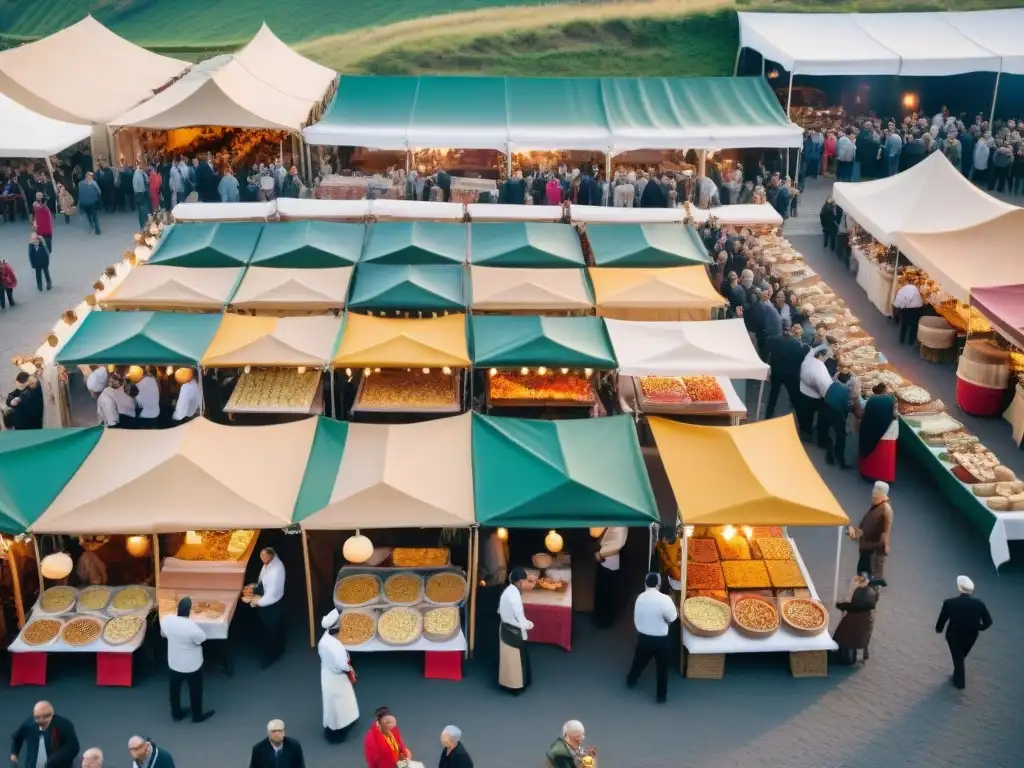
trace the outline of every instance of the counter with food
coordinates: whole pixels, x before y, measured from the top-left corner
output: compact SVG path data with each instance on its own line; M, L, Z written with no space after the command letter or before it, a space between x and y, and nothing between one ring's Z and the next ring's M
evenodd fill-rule
M308 414L322 411L321 370L306 370L300 373L296 368L281 368L279 369L257 370L241 374L224 409L227 414L264 414L269 413Z
M557 645L566 650L571 650L573 597L571 578L571 561L568 555L563 553L554 556L539 552L533 558L534 568L527 569L531 587L522 592L525 617L534 623L534 628L527 633L527 642Z
M183 597L189 597L192 602L191 618L204 632L209 640L227 640L230 627L239 603L239 590L193 589L173 589L161 587L157 592L157 601L159 616L176 615L178 603Z
M457 413L461 410L462 372L445 369L383 369L361 378L352 410L357 413L397 412Z
M491 406L521 406L525 405L575 407L592 407L597 399L591 378L586 373L557 369L536 369L527 374L511 371L497 371L488 377L488 401Z
M146 635L146 612L113 617L91 614L68 614L54 617L34 613L8 649L12 653L132 653L140 647Z
M732 423L736 424L747 416L747 407L728 378L713 376L687 376L683 377L620 377L620 393L623 378L632 378L633 401L644 414L668 414L692 416L715 416L728 417Z

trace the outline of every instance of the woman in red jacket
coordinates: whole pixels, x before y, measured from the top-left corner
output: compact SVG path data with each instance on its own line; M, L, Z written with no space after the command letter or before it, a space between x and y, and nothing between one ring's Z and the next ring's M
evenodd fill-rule
M162 178L155 168L151 167L149 172L148 181L148 187L151 207L151 211L155 213L160 207L160 194L162 182Z
M387 707L381 707L375 711L376 721L368 731L364 740L364 750L367 768L396 768L400 759L411 760L411 752L404 744L398 728L396 719Z

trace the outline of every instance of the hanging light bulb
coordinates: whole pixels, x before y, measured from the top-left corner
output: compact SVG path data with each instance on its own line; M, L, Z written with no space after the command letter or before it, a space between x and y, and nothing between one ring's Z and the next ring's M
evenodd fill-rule
M374 373L380 374L379 373L381 372L381 368L377 367L378 368L374 368Z
M251 372L251 367L250 365L246 365L242 371L246 374L250 374Z
M727 541L734 537L736 533L735 527L731 525L726 525L722 530L722 535L723 539Z
M345 541L343 545L343 556L348 562L356 564L364 562L372 557L374 549L372 542L357 529L356 534Z
M491 368L489 371L489 376L492 377L496 376L498 372L496 368Z
M305 366L300 366L297 368L297 372L300 376L305 374L307 370Z
M172 376L174 372L174 366L168 365L165 370L166 375L168 376Z
M589 368L584 368L584 373L585 377L589 378L591 377L593 373L593 369Z
M569 373L569 369L567 368L562 368L561 367L560 372L562 375L566 375Z
M564 542L562 536L555 530L550 530L545 539L545 545L549 552L556 554L562 550Z
M425 374L425 375L430 373L430 368L426 368L426 367L422 369L422 373Z
M353 377L352 376L352 369L350 368L346 368L345 371L345 375L349 378Z
M508 530L503 527L499 527L496 532L498 539L505 542L508 538Z
M547 371L547 367L542 366L538 368L538 374L543 375L541 376L546 375Z
M365 368L363 372L364 376L365 377L369 377L371 374L371 369L369 368Z
M446 366L442 368L442 373L445 375L451 375L451 368L447 366Z
M750 525L746 525L741 528L743 534L748 540L751 539L753 533L753 529Z
M112 373L116 371L116 366L111 364L107 366L108 373Z
M520 370L520 374L524 376L529 374L529 370L527 367L522 367Z

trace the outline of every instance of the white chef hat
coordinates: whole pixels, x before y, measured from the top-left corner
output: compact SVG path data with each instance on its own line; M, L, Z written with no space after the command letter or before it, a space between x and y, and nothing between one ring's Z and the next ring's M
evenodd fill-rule
M957 586L960 593L968 595L972 594L974 590L974 583L970 578L964 575L957 576Z
M340 614L336 608L322 618L321 625L323 629L330 629L338 623L340 619Z
M872 497L883 498L888 497L889 489L889 484L882 481L877 481L874 485L872 491Z

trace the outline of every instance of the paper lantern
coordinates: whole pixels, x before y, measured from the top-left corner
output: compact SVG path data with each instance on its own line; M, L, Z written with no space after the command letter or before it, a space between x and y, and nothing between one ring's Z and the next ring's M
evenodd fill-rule
M135 535L137 536L129 536L126 540L126 550L132 557L139 558L144 558L148 556L150 552L150 547L151 541L149 536Z
M508 530L503 527L499 527L496 532L496 534L499 540L504 541L508 540Z
M547 368L543 366L540 366L537 371L539 375L544 376L547 372Z
M593 369L589 368L584 368L584 373L585 377L589 378L591 377L593 373Z
M182 385L193 380L193 372L191 368L178 368L174 374L175 381Z
M348 562L356 564L366 562L373 554L374 548L372 543L368 537L362 535L357 531L356 535L349 538L343 543L343 555Z
M111 364L107 366L108 373L112 373L116 372L116 366Z
M144 375L143 369L139 366L134 365L129 367L127 375L128 380L136 384L141 381Z
M48 579L59 580L66 578L73 570L73 562L71 557L67 553L59 552L47 556L42 559L41 565L41 569L43 577Z
M602 537L606 529L598 527L594 527L589 529L590 536L595 539L598 539Z
M545 539L545 545L549 552L556 554L562 550L563 546L563 537L554 530L550 530Z
M59 342L59 338L54 334L47 335L47 344L53 348L57 347Z

